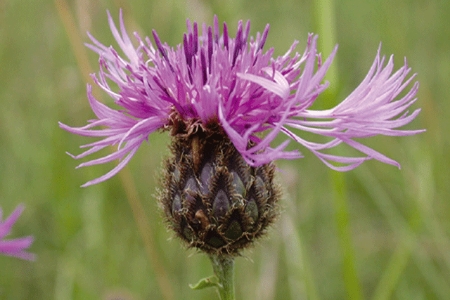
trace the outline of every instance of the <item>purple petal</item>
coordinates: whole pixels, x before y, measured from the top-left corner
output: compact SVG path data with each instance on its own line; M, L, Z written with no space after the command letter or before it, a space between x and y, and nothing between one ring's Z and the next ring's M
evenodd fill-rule
M88 47L99 55L99 73L93 76L94 82L110 96L116 107L99 102L92 94L92 88L88 85L87 94L90 105L97 119L89 121L87 125L75 128L60 123L61 128L75 134L103 139L81 146L88 149L79 155L71 156L77 159L85 157L113 145L118 147L114 153L80 164L79 167L105 163L120 159L119 164L102 177L89 181L86 186L106 180L122 169L150 134L161 128L170 129L175 115L177 120L186 124L206 125L212 122L218 122L236 148L248 163L254 166L265 164L277 159L296 159L302 156L299 152L285 150L291 139L308 149L333 170L349 171L368 159L375 159L388 164L399 165L395 161L354 140L378 135L399 136L415 134L423 131L398 129L414 120L421 109L407 111L416 100L418 82L413 83L411 88L403 93L414 80L407 63L395 72L392 55L387 62L381 54L381 45L367 74L358 87L336 107L320 111L310 109L329 84L323 81L337 51L337 45L325 61L317 51L317 36L310 33L303 55L294 51L299 42L294 42L284 55L274 58L274 49L263 51L269 28L268 24L262 34L257 33L255 38L249 36L251 22L239 22L235 38L228 31L228 26L224 23L222 36L220 36L218 18L214 18L213 26L201 25L187 21L187 31L176 47L171 47L162 41L153 29L154 46L148 37L142 38L135 32L136 47L125 29L122 12L120 12L118 28L108 12L108 20L112 33L123 56L112 47L107 47L89 35L92 42ZM341 144L345 144L363 153L363 157L346 157L322 153ZM305 132L329 138L324 142L307 141L300 136ZM273 143L281 132L289 138L277 145Z
M24 205L18 205L11 215L7 219L2 222L0 213L0 254L17 257L28 260L34 260L36 255L26 252L26 249L30 247L33 242L33 237L29 236L29 237L18 238L9 240L4 240L4 237L8 235L11 231L12 227L22 213L24 209ZM0 210L1 213L1 207Z

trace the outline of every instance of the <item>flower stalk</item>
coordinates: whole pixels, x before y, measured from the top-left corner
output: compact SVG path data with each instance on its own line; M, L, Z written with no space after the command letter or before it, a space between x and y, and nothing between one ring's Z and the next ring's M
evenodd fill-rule
M230 256L216 255L209 255L213 268L213 270L218 279L217 289L221 300L235 300L234 274L234 257Z

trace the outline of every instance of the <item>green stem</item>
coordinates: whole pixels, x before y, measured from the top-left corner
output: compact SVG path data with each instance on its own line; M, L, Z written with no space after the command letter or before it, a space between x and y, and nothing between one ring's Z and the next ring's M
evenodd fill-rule
M408 241L401 241L399 246L397 248L384 272L374 293L372 299L375 300L380 300L391 299L396 286L401 278L401 275L409 261L411 255L412 249L414 245Z
M335 7L334 0L314 0L315 20L315 24L317 34L318 33L320 41L318 47L325 57L329 55L333 50L336 45L336 34L335 11ZM325 92L331 94L335 91L338 80L337 58L335 57L332 64L327 71L326 78L329 82L334 84L329 87ZM331 99L335 98L333 94ZM336 103L328 103L331 104L336 105Z
M221 300L235 300L234 275L234 258L226 256L221 256L209 255L210 259L212 263L213 270L219 281L219 284L217 288Z
M333 200L335 208L338 234L343 262L343 275L347 293L349 299L356 300L363 299L363 295L357 274L355 264L355 256L351 236L345 178L343 174L334 171L330 171L333 191ZM315 11L316 23L322 46L322 51L327 55L332 51L336 42L335 0L315 0ZM336 57L333 63L327 73L327 79L331 82L335 83L334 87L329 88L325 95L328 101L327 108L336 105L336 85L338 82L338 73Z
M348 202L347 200L346 189L344 174L333 171L330 171L332 180L334 204L336 213L336 218L338 234L343 261L343 275L348 297L348 299L357 300L363 299L360 283L357 274L355 264L355 255L352 243L349 221Z

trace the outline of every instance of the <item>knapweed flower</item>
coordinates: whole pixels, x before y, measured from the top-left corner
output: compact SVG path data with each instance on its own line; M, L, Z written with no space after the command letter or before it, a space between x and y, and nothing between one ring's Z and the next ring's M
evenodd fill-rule
M87 46L100 55L100 72L93 76L94 82L114 100L119 109L111 108L95 99L88 84L88 99L97 118L84 127L75 128L60 124L66 131L85 136L104 138L83 146L89 149L73 158L80 159L115 144L118 149L111 154L80 164L79 167L120 160L119 164L106 174L85 184L96 184L113 176L123 168L150 134L158 130L169 132L172 138L172 158L166 162L166 174L163 179L164 187L160 197L169 222L179 236L191 245L212 252L234 253L254 237L260 235L276 215L273 211L279 195L278 189L273 182L273 161L279 159L296 159L302 156L297 150L286 150L289 141L293 140L311 151L330 168L341 171L351 170L370 158L398 166L397 162L355 140L376 135L402 136L416 134L422 130L396 130L414 119L421 109L408 113L407 109L414 103L418 85L417 81L401 96L402 91L412 82L415 75L408 77L410 70L406 63L394 73L392 56L388 61L378 53L365 79L350 95L334 108L323 110L311 110L311 106L328 85L323 79L338 48L324 61L317 52L317 36L309 35L306 48L302 54L295 52L296 41L283 56L274 57L274 49L263 50L269 30L268 24L262 33L250 38L250 22L239 22L236 37L230 37L226 23L221 31L216 17L212 27L203 25L200 33L197 23L187 22L187 31L181 44L173 48L162 42L154 30L153 35L154 43L147 37L143 39L135 32L135 46L126 32L121 14L119 30L108 14L111 30L124 56L112 47L105 46L91 36L92 44ZM348 157L329 154L324 151L345 143L362 153L360 157ZM326 142L307 141L303 136L305 132L328 137ZM279 134L288 138L280 144L274 146L274 140Z
M24 209L24 205L19 205L9 217L2 221L2 210L0 207L0 254L16 257L29 260L34 260L35 256L33 254L26 252L26 249L30 247L33 241L33 237L30 236L26 237L7 240L4 239L10 232L14 224L22 213Z

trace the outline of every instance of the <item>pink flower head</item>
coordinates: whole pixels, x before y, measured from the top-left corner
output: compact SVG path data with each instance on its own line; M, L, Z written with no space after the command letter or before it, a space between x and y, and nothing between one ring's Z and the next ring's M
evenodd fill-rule
M418 85L418 81L402 96L398 96L413 81L414 75L408 77L410 70L406 63L394 73L392 56L388 61L378 53L365 79L350 95L334 108L325 110L315 110L309 109L319 95L328 85L323 79L335 55L337 47L324 62L316 50L317 36L309 35L305 51L301 54L295 52L296 41L284 55L275 58L273 49L263 50L270 26L255 37L249 37L250 22L239 22L236 36L231 38L224 22L221 34L218 21L215 17L213 27L203 25L200 35L197 23L187 22L187 32L183 37L183 42L174 48L162 42L153 30L154 44L147 36L144 40L135 32L135 47L126 31L121 12L119 30L108 13L111 31L124 55L120 55L114 48L105 46L91 36L92 43L88 47L99 54L100 73L93 75L94 82L113 98L120 109L116 110L105 105L94 98L91 86L87 87L89 102L97 118L84 127L75 128L59 123L63 129L79 135L104 138L98 141L82 146L89 149L73 158L79 159L112 145L117 145L117 150L112 154L83 163L79 167L105 163L119 159L120 163L108 173L85 184L95 184L110 178L122 169L149 135L159 129L171 129L174 125L174 116L188 123L202 126L210 122L217 122L249 165L256 166L262 165L277 159L294 159L302 157L299 151L286 151L289 141L293 140L311 151L330 168L341 171L351 170L366 160L371 159L398 166L397 162L358 142L354 139L380 135L404 136L419 133L423 130L396 130L411 121L419 114L420 108L410 113L406 110L414 103ZM347 157L327 154L322 151L338 146L342 142L360 151L363 155L356 157ZM327 142L321 143L304 140L302 131L330 138ZM284 134L288 139L277 146L272 142L280 134Z
M0 254L17 257L28 260L34 260L35 258L34 254L29 253L25 251L31 245L33 241L33 237L29 236L28 237L18 238L10 240L4 240L5 236L7 236L10 232L12 227L23 211L25 206L19 205L10 216L3 221L2 218L2 210L0 207Z

